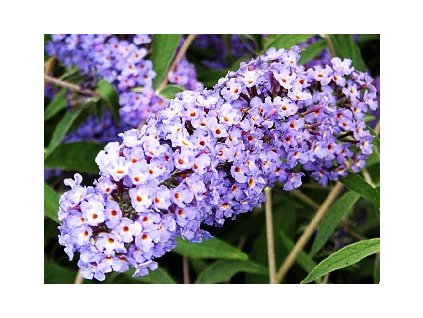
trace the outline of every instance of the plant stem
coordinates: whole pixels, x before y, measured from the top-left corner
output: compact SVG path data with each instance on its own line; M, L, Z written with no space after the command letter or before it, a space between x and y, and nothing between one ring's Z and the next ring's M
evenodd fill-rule
M196 36L195 34L192 34L188 35L185 41L175 57L170 67L168 72L159 85L156 91L158 95L165 87L168 81L168 77L167 75L175 69L178 64L182 59L185 56L186 52Z
M266 199L265 206L266 231L267 246L268 258L268 264L269 272L270 284L277 284L276 275L276 264L275 260L274 241L273 231L272 208L272 199L271 188L265 187L265 195Z
M184 256L182 257L183 273L183 283L186 284L190 284L189 267L189 262L188 257Z
M290 193L299 199L313 208L316 209L319 207L319 204L317 203L311 198L299 190L294 190Z
M83 275L82 277L81 273L79 269L75 278L74 284L83 284L83 279L84 281Z
M277 273L277 282L282 282L289 269L290 269L295 262L297 257L304 248L306 244L314 232L318 225L330 206L335 200L337 196L342 192L343 186L341 182L337 182L333 189L329 193L325 200L319 208L307 227L279 269Z
M333 44L332 40L328 34L325 34L321 35L321 36L326 39L328 46L328 48L332 56L335 57L336 55L335 49Z
M73 91L86 95L98 97L97 93L91 90L83 89L78 85L65 81L61 80L45 74L44 77L45 82L50 82L70 90Z
M44 75L50 75L52 73L55 62L55 57L51 57L45 62L44 67ZM45 85L47 83L46 79L45 81Z

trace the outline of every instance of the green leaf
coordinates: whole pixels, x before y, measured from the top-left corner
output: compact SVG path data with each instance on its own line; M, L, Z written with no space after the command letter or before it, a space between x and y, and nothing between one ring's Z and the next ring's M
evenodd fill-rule
M303 65L317 57L327 46L327 42L326 41L322 39L323 40L319 40L316 42L307 46L300 54L301 58L300 56L299 64Z
M264 275L268 275L268 269L261 265L250 261L244 260L220 260L208 266L205 270L201 272L197 279L195 283L198 284L210 284L224 282L229 280L236 274L240 272L252 273Z
M304 42L314 35L312 34L284 34L280 35L270 35L266 41L265 39L264 48L262 52L263 54L268 49L272 47L276 48L277 49L283 48L285 49L289 49L293 46L299 43Z
M168 85L158 94L161 96L165 99L173 99L177 93L182 92L184 89L182 87L175 85Z
M205 240L201 243L191 243L178 237L177 242L177 247L173 251L181 255L194 258L207 258L226 259L230 259L247 260L248 256L240 250L225 242L216 238L213 238L209 240Z
M66 97L66 89L62 89L55 95L53 99L47 106L44 113L44 121L46 121L53 117L59 112L63 109L65 109L67 104Z
M62 267L54 262L52 261L44 260L44 284L72 284L74 281L77 274L77 271L72 270L68 268Z
M119 112L119 96L112 84L105 80L100 80L97 85L97 87L96 91L105 102L107 106L110 110L112 114L114 120L117 125L120 121Z
M310 255L313 256L323 247L341 221L352 208L358 200L360 196L355 192L350 191L346 193L331 206L321 221L318 230L317 234L314 240L311 248Z
M380 193L374 188L370 185L360 176L358 174L350 173L345 177L340 180L347 188L357 193L366 200L374 205L378 208L380 207Z
M332 271L343 268L349 266L358 262L364 258L375 253L379 252L380 248L380 238L375 238L373 239L365 240L355 243L349 245L332 254L325 259L317 265L301 283L303 284L311 282Z
M360 71L366 71L366 66L361 55L360 49L354 41L351 34L334 34L332 35L328 35L329 39L333 46L335 56L342 58L348 58L352 60L352 63L355 68Z
M55 190L45 183L44 184L44 214L52 220L58 223L58 219L57 215L59 210L59 196L56 192Z
M316 264L313 260L308 254L303 251L302 250L298 256L297 255L296 261L300 266L302 269L308 273L315 267L316 267ZM280 236L282 240L282 242L285 248L289 251L290 251L294 248L294 244L292 240L287 237L283 231L279 231Z
M139 283L160 284L176 284L176 282L168 272L164 269L160 267L159 266L156 270L150 271L148 275L140 277L132 277L132 271L131 273L127 272L124 274L127 278L130 283L134 283L141 282Z
M276 265L279 266L289 253L290 249L286 248L281 237L278 233L282 230L287 238L292 239L295 237L295 233L297 226L297 215L298 211L297 204L289 196L282 194L278 194L278 196L274 196L273 205L273 220L275 255ZM250 259L264 266L268 266L267 244L266 237L266 230L264 216L264 212L262 212L260 216L262 217L262 222L256 221L257 224L261 229L260 233L252 246L249 256ZM246 276L246 283L269 283L268 277L264 277L259 275L248 273Z
M67 111L63 117L57 125L52 135L50 142L48 146L45 150L44 159L47 159L50 154L59 146L66 135L70 129L72 125L84 109L91 105L91 101L79 107L68 111Z
M67 171L75 171L96 174L98 174L98 167L95 161L97 155L104 147L104 145L90 142L79 142L73 143L63 144L57 147L45 161L44 166L47 168L58 168Z
M202 82L206 87L212 87L217 84L218 80L221 78L225 77L229 70L225 69L212 69L210 70L205 70L200 72L199 70L198 75L198 80Z
M173 60L176 51L181 39L181 35L175 34L157 34L153 35L151 51L151 59L154 71L156 72L156 76L153 80L153 87L156 89L167 74Z

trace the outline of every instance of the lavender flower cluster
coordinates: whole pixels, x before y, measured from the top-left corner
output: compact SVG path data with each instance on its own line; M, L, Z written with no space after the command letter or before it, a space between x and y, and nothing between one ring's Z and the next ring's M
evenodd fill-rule
M135 267L135 276L144 275L158 266L154 259L175 247L177 236L196 243L211 236L201 228L202 224L222 226L226 218L233 218L258 206L264 201L263 189L279 182L286 191L301 186L301 179L307 172L323 185L347 174L348 168L357 172L372 152L372 137L362 121L368 109L376 109L376 91L368 74L355 71L350 60L332 59L331 64L307 69L299 64L298 46L288 51L271 49L264 55L241 65L238 71L229 73L211 90L183 91L139 130L133 129L120 134L123 142L110 142L96 157L101 176L92 187L82 187L80 174L65 182L72 188L60 198L60 244L64 245L66 252L71 259L76 251L80 253L79 266L84 277L102 280L105 273L113 271L122 272Z
M55 34L47 45L46 50L48 54L54 56L66 66L77 66L84 75L93 82L104 79L114 85L120 95L120 115L124 123L135 127L152 115L164 107L165 100L153 91L152 82L156 75L153 69L152 61L148 59L152 37L144 34L128 35L95 34L87 35L76 34L68 35L61 35ZM202 88L202 84L196 80L196 74L195 67L184 58L173 71L169 73L168 79L170 83L182 86L187 89ZM132 92L135 87L143 89L142 91ZM84 126L89 127L90 122Z

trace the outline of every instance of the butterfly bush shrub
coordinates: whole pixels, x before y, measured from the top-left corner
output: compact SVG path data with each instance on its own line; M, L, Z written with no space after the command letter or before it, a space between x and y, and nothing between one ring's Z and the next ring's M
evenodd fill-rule
M134 276L142 276L157 268L155 260L174 248L178 237L193 243L212 237L205 226L224 226L225 220L250 211L264 202L264 188L277 184L287 191L299 188L305 175L311 177L323 186L363 167L372 150L372 137L363 120L368 112L377 108L377 95L370 76L353 68L349 59L332 58L329 64L307 68L299 64L299 47L288 50L271 48L261 56L241 64L237 71L230 72L211 89L199 88L178 93L173 100L165 101L157 114L150 117L140 129L130 129L118 135L122 140L108 143L95 159L101 174L92 186L83 186L80 173L64 182L71 188L61 196L59 213L60 229L59 243L64 246L69 258L79 257L78 265L84 278L105 280L105 273L126 271L135 268ZM130 50L136 46L128 43L122 49L131 51L127 58L140 54L134 61L124 59L117 64L125 74L132 74L129 66L144 63L146 70L152 70L147 62L141 60L145 55L142 49ZM108 74L110 80L121 90L146 79L129 76L129 83L115 74ZM129 93L123 93L121 97L121 114L125 116L125 108L131 103L126 99ZM116 40L109 40L110 51L120 43ZM131 116L139 118L143 116L131 111ZM153 74L145 71L150 81Z

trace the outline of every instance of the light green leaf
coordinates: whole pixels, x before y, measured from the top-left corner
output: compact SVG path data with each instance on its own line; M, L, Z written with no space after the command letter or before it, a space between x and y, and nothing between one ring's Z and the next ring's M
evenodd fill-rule
M104 147L104 145L90 142L79 142L75 143L63 144L57 147L45 161L44 166L47 168L58 168L67 171L75 171L96 174L98 174L98 167L95 161L97 155Z
M375 238L373 239L365 240L355 243L349 245L332 254L325 259L317 265L301 283L303 284L311 282L332 271L346 267L356 263L368 256L379 252L380 248L380 238Z
M191 243L178 237L177 242L177 247L173 251L181 255L194 258L207 258L226 259L230 259L247 260L248 256L240 250L225 242L216 238L213 238L209 240L205 240L201 243Z
M334 34L332 35L328 35L329 39L333 45L334 53L337 57L344 58L348 58L352 60L352 63L355 68L360 71L366 71L366 66L361 55L360 49L354 41L351 34Z
M347 188L355 192L378 208L380 207L380 193L374 188L370 185L359 175L354 173L350 173L345 177L340 180Z
M96 91L105 102L107 106L110 110L112 114L114 120L117 125L120 121L119 114L119 96L116 90L113 86L112 84L105 80L101 80L97 83L97 87Z
M156 90L163 79L167 74L172 62L181 39L181 35L175 34L157 34L153 36L151 50L151 59L156 76L153 80L153 86Z
M300 56L299 64L303 65L317 57L327 46L327 42L326 41L322 39L323 40L319 40L316 42L307 46L300 54L301 58Z
M316 266L316 264L313 260L308 254L303 251L301 251L298 256L297 255L296 261L301 268L308 273ZM290 251L294 248L294 244L292 240L288 237L287 237L283 231L280 231L279 233L282 240L282 243L285 248L289 251Z
M55 190L45 183L44 184L44 214L52 220L58 223L58 219L57 215L59 210L59 196L56 192Z
M56 263L52 261L44 260L44 284L72 284L74 281L78 272L68 268L62 267Z
M182 92L184 89L182 87L175 85L168 85L158 94L161 96L165 99L173 99L177 93Z
M201 272L197 279L195 283L200 284L210 284L224 282L229 280L236 274L240 272L252 273L264 275L268 275L268 269L261 265L250 261L244 260L220 260L208 266L205 270Z
M313 256L323 247L341 221L352 208L358 200L360 196L355 192L349 191L340 198L330 207L320 223L317 234L314 240L311 248L310 255Z
M59 146L66 135L70 129L72 125L84 109L93 103L89 102L86 104L66 112L63 117L57 125L53 133L49 144L44 153L44 159L47 159L50 154Z
M53 99L47 106L44 113L44 121L46 121L50 119L56 115L57 113L66 108L67 101L66 100L66 89L62 89L55 95Z
M150 271L148 275L140 277L132 277L132 273L126 272L125 275L129 281L129 282L134 283L141 282L139 283L160 284L176 284L176 282L168 272L164 269L160 267L159 266L156 270Z
M307 40L314 35L311 34L284 34L280 35L271 35L265 40L263 52L261 53L265 53L269 48L273 47L277 49L283 48L285 49L289 49L293 46L300 43L307 41Z

